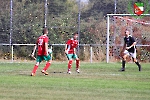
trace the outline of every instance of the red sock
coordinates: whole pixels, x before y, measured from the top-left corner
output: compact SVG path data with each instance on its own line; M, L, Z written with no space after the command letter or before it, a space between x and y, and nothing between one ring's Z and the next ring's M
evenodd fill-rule
M45 71L50 67L51 63L52 62L47 62L44 68L42 69Z
M76 60L76 70L79 69L79 64L80 60L78 60L80 59Z
M32 71L32 73L36 73L36 71L38 67L39 66L35 65Z
M72 62L74 61L70 60L69 59L68 66L68 71L70 71L72 66Z

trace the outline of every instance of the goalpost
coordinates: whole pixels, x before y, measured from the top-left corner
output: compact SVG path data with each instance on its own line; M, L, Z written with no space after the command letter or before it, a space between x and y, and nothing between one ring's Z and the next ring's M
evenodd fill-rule
M106 61L107 63L111 61L119 61L121 58L120 53L120 49L122 49L123 43L124 43L123 38L125 30L128 29L133 37L134 35L135 39L137 42L138 53L137 56L140 60L146 62L146 61L150 61L149 59L150 53L150 19L150 14L143 14L140 16L138 18L136 14L107 14L107 35L106 52Z

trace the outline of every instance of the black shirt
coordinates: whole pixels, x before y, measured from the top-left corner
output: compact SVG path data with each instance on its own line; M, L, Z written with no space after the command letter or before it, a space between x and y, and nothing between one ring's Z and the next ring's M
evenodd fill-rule
M124 40L124 41L127 46L128 47L132 45L135 41L135 40L130 34L129 37L125 37ZM134 46L129 49L128 50L129 52L134 53L135 49L135 46Z

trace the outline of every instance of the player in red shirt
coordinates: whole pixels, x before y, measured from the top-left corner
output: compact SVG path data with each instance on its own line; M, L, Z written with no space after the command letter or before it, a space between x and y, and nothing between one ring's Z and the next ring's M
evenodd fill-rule
M41 72L45 74L43 75L47 75L49 74L45 71L50 67L52 61L51 58L51 57L48 52L48 41L49 39L47 35L48 33L48 29L46 28L44 28L43 33L43 35L42 35L38 38L32 54L31 56L34 57L34 54L36 50L37 47L38 49L38 51L36 60L36 64L35 64L31 74L31 76L35 76L36 71L38 67L41 62L41 61L45 60L46 61L46 65L45 66Z
M76 49L78 45L78 39L77 41L78 35L78 33L75 33L73 37L74 38L69 39L66 43L65 48L65 52L68 59L68 73L71 74L71 69L73 60L71 59L75 59L76 61L76 70L79 74L79 63L80 61L76 53Z

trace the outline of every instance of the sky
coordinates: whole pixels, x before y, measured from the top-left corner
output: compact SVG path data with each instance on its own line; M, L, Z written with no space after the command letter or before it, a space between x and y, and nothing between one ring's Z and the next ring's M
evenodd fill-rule
M88 0L80 0L83 2L88 2Z

